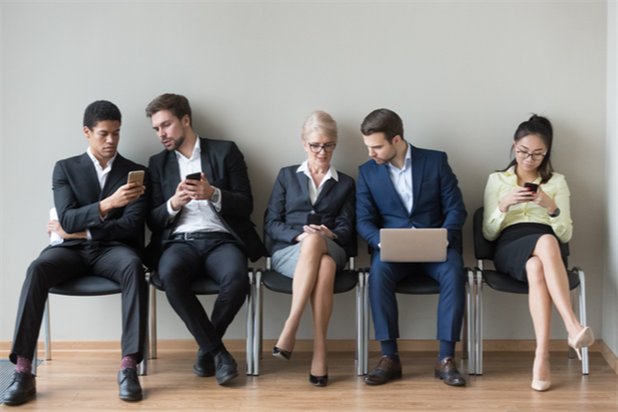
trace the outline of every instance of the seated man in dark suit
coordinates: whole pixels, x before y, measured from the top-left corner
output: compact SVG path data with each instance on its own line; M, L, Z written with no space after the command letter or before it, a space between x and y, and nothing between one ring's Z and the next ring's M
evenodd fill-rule
M399 336L396 294L396 284L406 277L421 273L436 279L440 284L440 295L438 307L438 337L440 349L435 371L436 378L443 379L447 385L465 386L465 380L458 370L454 358L455 343L459 340L465 304L465 274L462 257L461 230L467 215L456 177L448 164L446 153L416 148L403 139L403 125L399 115L387 109L378 109L369 114L362 123L361 129L371 160L360 166L357 187L357 230L374 251L369 279L369 293L374 322L376 339L381 342L382 357L375 370L365 377L365 383L372 385L384 384L393 378L401 377L401 363L399 359L396 340ZM396 263L382 262L380 256L380 228L446 228L448 233L447 261L438 263Z
M13 380L4 395L4 403L11 405L24 403L36 393L35 377L31 374L31 366L44 311L49 289L59 283L85 275L101 276L118 282L121 286L123 326L122 341L122 360L118 380L121 400L134 401L142 399L142 391L137 377L136 366L142 359L145 340L147 305L147 289L139 253L144 247L144 222L147 205L144 186L138 182L127 183L128 172L146 169L117 153L121 120L121 113L113 103L106 101L96 101L86 108L84 116L84 132L90 144L87 152L81 155L58 161L53 171L53 191L58 220L50 222L47 227L61 236L63 242L46 248L30 266L21 293L10 361L17 364Z
M146 108L146 113L165 148L162 152L150 158L149 166L152 176L152 186L147 224L154 234L147 249L148 265L157 271L170 304L185 323L199 345L198 357L193 369L196 374L203 377L216 376L218 384L223 384L238 376L237 364L221 340L227 328L243 304L249 290L247 256L254 261L264 255L264 248L249 218L253 207L251 189L243 156L234 142L199 138L192 129L191 110L187 99L182 95L164 94L154 99ZM200 276L209 276L219 284L220 290L210 319L190 287L191 281Z

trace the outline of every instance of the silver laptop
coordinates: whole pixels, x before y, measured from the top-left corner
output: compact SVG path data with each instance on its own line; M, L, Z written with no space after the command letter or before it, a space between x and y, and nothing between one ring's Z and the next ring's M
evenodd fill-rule
M442 262L446 261L447 251L447 229L441 228L434 229L380 229L380 243L381 261L386 262Z

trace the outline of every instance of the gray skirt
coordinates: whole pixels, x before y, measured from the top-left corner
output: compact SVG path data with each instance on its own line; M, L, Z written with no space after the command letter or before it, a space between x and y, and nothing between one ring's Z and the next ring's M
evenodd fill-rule
M293 278L294 274L300 255L300 249L302 241L279 250L272 255L271 260L272 266L274 270L289 278ZM334 241L328 238L324 237L328 248L328 255L335 261L338 271L344 268L347 262L347 257L344 249Z

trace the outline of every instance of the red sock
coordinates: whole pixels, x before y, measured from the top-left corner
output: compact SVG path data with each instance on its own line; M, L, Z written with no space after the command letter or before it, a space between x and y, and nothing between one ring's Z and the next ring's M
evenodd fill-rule
M120 370L122 370L126 368L135 369L137 368L137 355L135 354L131 354L133 355L128 355L123 358L120 366Z
M32 361L28 359L22 357L18 355L17 358L17 362L15 370L17 372L23 372L31 375L32 373Z

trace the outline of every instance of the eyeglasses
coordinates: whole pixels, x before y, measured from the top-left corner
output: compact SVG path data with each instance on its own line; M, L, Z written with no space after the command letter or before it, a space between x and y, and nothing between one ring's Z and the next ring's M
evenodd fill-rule
M323 150L328 153L329 153L333 152L336 146L336 143L327 143L323 145L312 143L307 143L312 153L318 154L319 153Z
M523 158L523 160L529 159L527 158L530 157L532 158L532 160L537 161L542 159L546 156L546 152L544 153L531 153L524 151L518 150L516 146L516 154Z

